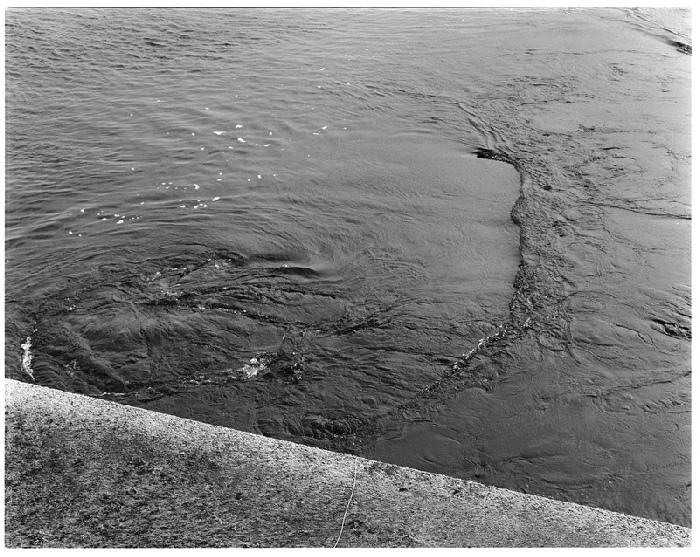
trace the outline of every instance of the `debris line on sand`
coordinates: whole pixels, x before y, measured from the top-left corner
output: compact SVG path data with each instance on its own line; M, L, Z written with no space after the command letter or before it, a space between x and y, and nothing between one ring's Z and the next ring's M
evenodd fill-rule
M344 515L342 520L340 532L338 537L333 547L336 548L341 538L343 531L348 511L354 495L356 482L357 472L357 458L355 458L354 463L354 470L353 483L351 493L347 503Z

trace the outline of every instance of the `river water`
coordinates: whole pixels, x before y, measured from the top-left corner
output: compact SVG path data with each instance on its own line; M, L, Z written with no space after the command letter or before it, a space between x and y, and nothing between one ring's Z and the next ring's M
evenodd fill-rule
M6 11L6 376L168 413L533 493L690 525L690 12L681 10L565 9L533 10L227 10L44 9Z

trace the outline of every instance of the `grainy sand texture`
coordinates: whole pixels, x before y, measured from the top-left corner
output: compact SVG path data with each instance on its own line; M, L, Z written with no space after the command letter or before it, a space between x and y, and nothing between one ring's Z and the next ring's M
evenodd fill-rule
M688 528L511 491L278 440L6 379L6 547L334 547L600 547L689 546L692 535Z

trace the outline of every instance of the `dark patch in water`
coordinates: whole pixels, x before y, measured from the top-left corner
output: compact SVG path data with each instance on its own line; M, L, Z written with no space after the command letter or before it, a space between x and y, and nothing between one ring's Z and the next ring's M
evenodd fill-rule
M672 40L668 40L669 44L674 47L680 52L688 55L692 55L692 46L686 43L680 41Z

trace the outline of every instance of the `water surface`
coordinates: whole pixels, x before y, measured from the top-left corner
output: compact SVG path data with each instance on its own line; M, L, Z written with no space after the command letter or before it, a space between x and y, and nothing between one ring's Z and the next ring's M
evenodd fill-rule
M9 10L6 15L7 156L6 161L6 370L8 376L213 423L686 525L690 524L690 36L688 11L648 10L43 10Z

